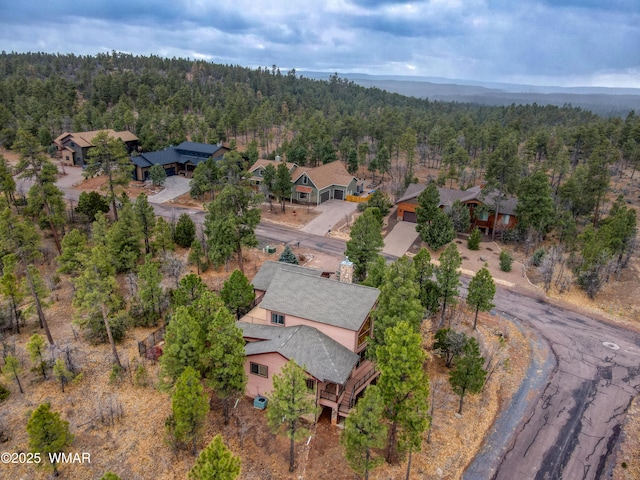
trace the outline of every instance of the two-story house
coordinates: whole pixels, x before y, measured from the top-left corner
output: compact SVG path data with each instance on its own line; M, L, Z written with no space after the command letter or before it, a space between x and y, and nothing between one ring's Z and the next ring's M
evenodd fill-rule
M291 200L301 203L318 205L330 199L345 200L347 196L363 192L363 185L353 175L349 174L343 163L339 161L335 161L315 167L302 167L292 163L286 163L293 182ZM258 189L262 181L266 165L270 164L275 167L282 162L270 160L259 159L248 169L252 176L250 180Z
M308 376L307 386L320 406L331 410L332 423L336 423L348 415L357 398L379 374L373 363L365 358L367 338L374 334L371 313L377 302L380 290L343 281L327 278L325 272L279 262L267 262L257 274L253 284L261 302L238 322L246 342L246 356L245 368L248 378L246 394L251 397L268 396L273 387L273 378L290 359L305 369ZM346 259L341 265L341 278L349 280L353 264Z
M134 134L128 131L123 131L117 132L111 129L82 132L65 132L56 138L53 142L57 149L58 158L63 162L79 166L86 165L88 151L94 146L93 142L96 135L104 131L110 136L122 140L127 148L128 153L130 153L138 148L139 140Z

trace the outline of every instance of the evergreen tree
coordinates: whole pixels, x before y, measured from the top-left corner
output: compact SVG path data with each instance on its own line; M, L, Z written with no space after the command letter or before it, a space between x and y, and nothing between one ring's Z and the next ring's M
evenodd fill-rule
M213 202L208 205L208 212L205 218L205 230L209 247L209 256L215 265L219 266L228 261L233 253L237 254L239 270L244 271L242 252L242 247L254 247L258 244L255 233L255 229L260 221L260 211L259 206L262 200L260 195L255 195L250 188L237 185L227 185Z
M255 299L255 295L253 287L245 275L239 270L234 270L230 277L224 283L220 291L220 295L226 307L235 314L236 319L240 319L249 309Z
M198 164L195 169L190 184L190 195L195 198L203 198L206 193L209 193L210 200L214 200L214 193L216 186L220 180L221 173L216 160L210 158L205 161Z
M116 200L116 187L121 186L127 186L132 177L133 165L130 161L127 152L125 144L118 138L110 137L107 131L102 131L95 136L93 140L93 147L87 152L87 163L83 175L88 178L98 175L107 175L108 200L111 202L116 222L119 218Z
M437 250L451 241L455 238L455 231L452 219L446 214L442 210L438 209L435 213L432 221L426 227L421 229L421 239L434 250Z
M222 437L219 433L200 454L195 464L189 472L188 476L189 480L234 480L239 477L241 470L241 461L239 456L235 456L226 446L223 441Z
M289 169L285 163L280 163L277 167L273 185L272 192L277 198L280 203L282 212L285 212L285 203L287 199L291 197L293 185Z
M418 207L416 210L416 218L417 228L419 232L433 221L439 208L440 202L440 196L436 184L433 182L429 182L424 190L419 195L417 199L418 203Z
M122 197L122 208L119 220L114 223L109 230L107 236L107 244L117 272L120 273L134 270L137 262L140 257L142 248L142 234L139 223L132 204L126 197Z
M479 229L476 226L471 232L471 233L467 240L467 246L470 250L477 251L480 249L481 234Z
M32 223L21 219L13 215L8 208L0 215L0 248L6 252L14 254L21 265L25 274L25 278L35 305L41 328L43 328L49 344L53 345L54 341L49 329L47 320L42 303L42 296L37 287L38 279L36 275L38 270L34 267L34 262L42 257L40 249L41 240Z
M62 240L62 252L57 259L60 266L58 272L77 276L81 271L83 267L81 259L82 260L83 255L87 253L87 239L85 235L77 229L73 229L66 234Z
M7 355L4 359L5 364L3 368L2 367L2 372L8 380L12 378L15 380L19 387L20 393L24 393L19 377L23 370L22 366L18 358L12 355Z
M381 286L376 308L372 314L375 324L375 330L376 334L374 338L375 345L386 345L386 331L402 320L410 325L413 331L419 331L424 314L424 310L419 298L419 288L415 280L416 272L411 261L406 257L402 257L392 264L388 265L385 272L384 280Z
M384 458L375 454L378 450L384 447L387 434L387 426L380 421L384 412L384 406L377 385L369 385L364 395L350 412L345 422L345 427L340 439L345 449L345 456L351 468L359 475L368 480L370 471L383 462Z
M16 333L20 335L20 326L21 312L18 307L26 295L26 292L16 273L18 258L13 254L9 254L2 257L2 277L0 277L0 293L5 299L9 301L9 310L12 322L14 323Z
M35 180L35 184L30 188L29 193L28 207L32 210L32 214L39 217L41 221L48 224L52 232L57 250L61 253L61 244L58 229L64 225L64 216L65 210L62 193L55 184L57 177L57 168L49 161L36 137L26 130L21 128L17 133L16 140L12 148L19 153L19 161L15 168L16 173L22 178Z
M424 309L430 314L435 313L439 307L439 299L440 295L437 283L433 280L434 266L431 262L431 257L429 251L425 248L421 248L419 252L413 257L413 265L416 272L416 280L419 290L419 299Z
M195 238L196 232L196 228L195 224L189 215L183 212L180 216L176 225L174 239L176 244L184 248L190 247Z
M475 338L469 338L464 348L464 354L456 360L454 369L450 373L450 383L455 393L460 396L460 401L458 413L462 415L464 398L467 393L472 394L481 392L487 373L483 368L484 360L480 353L478 342Z
M245 354L245 343L242 332L235 322L233 317L226 308L222 307L216 312L208 326L207 337L209 346L205 351L203 361L206 371L206 377L207 385L212 388L216 395L223 403L224 424L228 425L231 407L234 397L238 397L244 394L247 380L244 368Z
M458 270L462 262L461 258L455 243L451 243L440 256L439 260L440 264L436 269L436 277L442 303L441 318L439 327L443 325L445 319L446 309L449 304L455 304L455 297L458 296L460 281L459 282L460 274Z
M209 402L200 380L200 375L193 367L187 366L180 375L176 383L172 398L171 433L178 445L190 446L194 457L197 452L197 442L204 433L206 416L209 410Z
M278 261L286 263L294 264L298 265L300 263L299 262L296 256L288 245L286 245L278 260Z
M162 276L159 263L152 260L150 253L145 258L145 263L138 266L137 274L138 280L138 298L142 307L145 317L149 323L155 325L160 317L165 306L163 290L161 284L162 280Z
M182 278L179 283L177 289L173 292L172 303L173 308L177 308L181 306L190 306L195 302L208 290L206 285L200 276L193 273L189 273Z
M91 239L94 245L99 245L107 247L108 243L108 237L110 225L106 215L103 213L97 213L96 216L96 220L92 223L91 232Z
M393 205L390 201L387 195L381 190L375 190L373 194L369 196L369 197L366 203L367 207L374 207L378 208L381 217L386 217L390 210Z
M478 313L480 311L486 312L490 310L495 306L492 302L496 292L496 287L493 279L485 263L485 266L477 272L471 280L468 287L467 304L476 309L475 312L473 328L475 331L477 323Z
M497 191L497 194L493 197L495 200L494 210L496 213L492 230L492 238L495 238L495 234L499 212L503 196L507 194L513 194L516 192L521 172L521 166L517 153L518 149L517 140L514 134L502 136L493 152L489 155L485 173L485 180L486 182L484 190L488 192Z
M375 288L380 288L384 282L384 278L387 267L386 260L384 256L378 254L374 260L370 264L368 270L366 279L362 282L362 286L363 285Z
M134 210L141 230L145 245L145 253L148 254L151 252L151 247L150 243L156 222L156 216L153 208L149 203L146 195L143 191L137 198L134 204Z
M149 170L149 178L154 186L158 187L162 187L166 181L167 175L165 170L163 166L159 164L153 164Z
M87 192L84 191L80 193L77 207L75 209L76 212L86 217L86 222L93 223L96 219L96 217L99 212L105 213L109 212L110 209L108 200L97 192L93 191Z
M15 195L16 185L15 181L13 177L13 171L12 167L8 162L4 156L0 153L0 190L5 195L6 206L9 206L15 203Z
M188 259L189 263L197 265L197 274L199 275L204 269L206 260L202 258L204 257L204 250L202 244L200 240L195 237L191 244Z
M111 328L111 318L118 305L116 292L117 286L115 275L115 270L112 263L110 252L103 246L97 244L84 259L84 269L81 275L74 280L75 291L72 303L76 307L84 311L87 316L101 315L111 347L115 365L121 369L123 368L119 358Z
M65 382L66 383L73 379L74 375L73 373L67 369L65 361L61 358L58 358L54 364L53 369L53 373L54 377L60 381L62 394L64 391Z
M460 232L467 233L471 225L471 218L469 208L465 205L459 200L455 200L452 205L447 211L447 215L451 218L453 227L455 232Z
M289 460L289 472L293 472L295 465L295 442L300 440L306 436L308 432L302 425L301 420L303 416L315 414L317 410L314 398L310 395L306 385L307 376L303 368L297 365L294 360L289 360L286 365L282 368L281 373L273 377L273 389L267 411L267 417L270 427L275 431L284 430L284 434L290 439Z
M531 230L537 233L538 236L544 236L551 228L553 224L555 216L555 205L552 196L551 188L546 173L541 170L537 170L532 174L522 179L518 187L518 202L515 209L515 213L518 219L518 229L523 232Z
M170 379L169 383L173 383L182 373L186 367L190 367L199 372L202 368L201 361L205 350L206 334L201 325L187 307L178 307L172 316L171 321L167 324L164 338L165 344L160 361L162 376Z
M175 247L173 239L173 234L171 226L163 217L158 217L156 223L154 230L154 240L152 244L155 252L160 252L164 253L168 251L172 251Z
M427 428L429 420L427 413L428 409L429 381L423 366L425 359L421 336L406 321L401 321L385 332L385 344L376 348L376 357L381 374L378 385L384 406L384 418L390 423L385 458L390 463L397 461L398 455L410 449L414 451L419 450L421 441L421 434Z
M58 476L57 464L55 460L56 457L49 454L57 454L63 452L73 442L74 436L70 433L69 426L69 422L62 420L59 413L52 411L49 403L43 403L34 410L30 417L26 428L29 439L29 450L33 453L42 455L42 461L41 465L45 465L45 462L51 463L55 476Z
M378 216L379 210L368 207L363 214L358 217L351 227L350 238L346 245L346 249L345 253L355 265L354 280L361 281L366 278L369 264L374 261L378 254L384 246L384 242L381 231L382 226Z
M34 364L33 369L40 371L45 381L47 377L46 370L47 372L47 363L44 359L46 341L40 334L33 334L30 338L26 345L26 349L29 354L32 363Z

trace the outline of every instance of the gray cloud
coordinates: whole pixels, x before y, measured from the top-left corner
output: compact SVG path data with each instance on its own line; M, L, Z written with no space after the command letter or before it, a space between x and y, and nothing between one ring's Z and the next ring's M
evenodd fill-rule
M5 51L38 51L86 54L115 50L141 54L207 58L214 62L261 66L345 72L356 71L378 74L407 74L493 81L567 84L572 83L640 86L640 0L544 0L517 2L509 0L426 0L413 2L388 0L329 0L317 3L288 1L243 0L210 2L206 0L113 0L109 2L87 2L76 0L25 0L16 3L0 16L0 41Z

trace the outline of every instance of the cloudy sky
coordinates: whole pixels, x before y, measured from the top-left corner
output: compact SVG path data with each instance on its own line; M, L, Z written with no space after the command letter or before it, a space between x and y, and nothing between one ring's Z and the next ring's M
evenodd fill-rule
M114 50L136 54L200 58L214 62L252 67L277 65L283 72L289 69L446 77L456 79L567 86L640 87L640 0L356 0L102 0L0 0L0 47L4 51L92 54Z

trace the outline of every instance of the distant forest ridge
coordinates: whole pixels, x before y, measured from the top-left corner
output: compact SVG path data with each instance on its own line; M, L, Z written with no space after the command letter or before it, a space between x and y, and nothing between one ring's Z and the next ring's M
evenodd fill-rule
M391 92L419 98L427 98L431 100L470 103L497 106L507 106L513 104L530 104L564 106L569 105L586 109L603 116L615 116L624 117L631 111L640 111L640 89L634 88L540 86L472 81L434 77L424 77L381 75L372 75L357 73L345 73L338 75L366 87L374 87ZM302 75L317 79L326 79L331 75L327 72L301 71Z
M197 60L134 55L116 52L92 56L1 52L0 57L0 145L11 148L19 128L31 131L45 147L62 132L107 129L130 130L138 136L145 151L157 150L187 140L210 143L243 139L244 143L254 142L259 146L260 156L270 158L280 155L301 165L324 163L341 157L345 161L356 146L366 143L370 148L367 159L383 147L397 155L403 135L415 137L420 157L441 152L449 142L456 141L474 157L483 151L491 151L500 137L511 131L521 143L542 130L568 145L573 137L606 119L580 107L536 104L495 106L419 98L386 91L379 87L366 87L334 74L323 80L309 78L293 70L282 72L277 66L253 69L235 65L223 65Z

